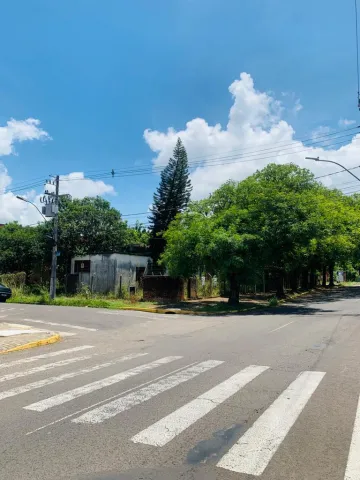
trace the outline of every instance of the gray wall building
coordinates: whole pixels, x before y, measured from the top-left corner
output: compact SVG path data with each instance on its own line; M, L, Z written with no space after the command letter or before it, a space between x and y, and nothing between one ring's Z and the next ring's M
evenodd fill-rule
M71 274L78 274L78 285L88 285L93 293L107 293L112 291L117 293L121 287L126 289L137 285L147 266L150 256L146 256L127 254L116 253L112 254L102 254L81 256L73 257L71 261Z

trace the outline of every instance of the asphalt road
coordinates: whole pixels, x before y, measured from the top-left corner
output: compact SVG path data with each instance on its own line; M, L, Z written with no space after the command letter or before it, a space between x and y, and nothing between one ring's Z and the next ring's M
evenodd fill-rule
M280 308L237 316L197 317L64 307L30 306L7 304L0 306L0 321L25 324L62 332L63 341L53 345L0 357L0 478L22 480L94 479L151 480L244 480L258 477L262 480L296 479L360 480L360 412L358 406L360 391L360 288L349 288L329 294L320 294Z

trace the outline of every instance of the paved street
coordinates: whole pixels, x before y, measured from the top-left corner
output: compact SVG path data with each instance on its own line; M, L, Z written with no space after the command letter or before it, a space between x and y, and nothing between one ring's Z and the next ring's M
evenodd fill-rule
M315 296L279 308L236 316L181 316L81 308L3 304L0 308L0 320L61 332L63 340L57 344L2 356L0 360L0 478L22 480L64 479L181 480L244 480L258 477L262 480L296 479L360 480L360 412L358 406L360 391L360 288L349 288Z

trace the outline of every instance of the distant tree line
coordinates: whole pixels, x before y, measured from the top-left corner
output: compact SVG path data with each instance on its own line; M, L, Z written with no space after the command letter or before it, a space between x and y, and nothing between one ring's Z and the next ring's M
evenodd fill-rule
M125 251L131 246L135 244L148 248L149 232L139 223L130 228L123 219L119 211L111 206L109 202L99 197L93 198L75 199L63 198L60 204L59 215L59 238L58 249L60 253L58 260L59 281L63 281L70 270L70 261L73 256L80 255L103 253L112 253ZM48 280L51 261L52 239L52 221L40 223L36 226L23 226L15 222L7 224L0 228L0 273L26 272L28 279L40 283Z

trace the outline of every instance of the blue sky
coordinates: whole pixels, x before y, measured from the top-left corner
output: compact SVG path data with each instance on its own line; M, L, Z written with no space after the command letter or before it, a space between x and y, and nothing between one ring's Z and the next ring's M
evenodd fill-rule
M257 92L267 92L268 97L282 102L282 111L275 114L295 130L294 138L301 138L315 132L339 130L339 119L358 120L356 89L354 10L352 1L318 0L295 2L284 0L109 0L103 2L88 0L52 2L45 0L14 0L3 4L0 22L3 44L0 66L0 126L5 126L8 119L38 118L51 139L15 142L13 147L18 155L4 155L0 158L14 184L57 173L88 172L150 165L158 153L157 164L162 165L168 157L171 139L154 153L148 145L159 144L159 135L172 126L176 132L186 130L186 123L195 118L204 118L208 125L221 124L225 129L234 100L227 89L245 71L251 76ZM105 195L123 214L146 211L160 178L156 174L103 180L114 187L116 194ZM212 154L199 137L192 143L183 136L190 157ZM232 150L235 144L224 141L213 149L216 154ZM142 136L147 128L159 133L147 143ZM195 196L199 198L205 189L199 188ZM201 182L202 171L193 179ZM260 129L270 128L261 122ZM242 137L239 141L253 145Z

